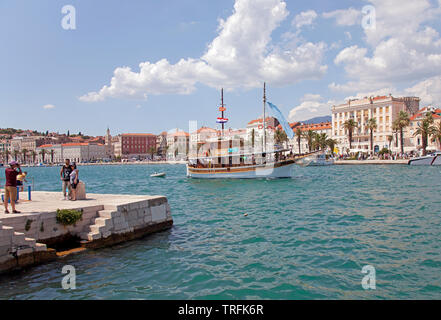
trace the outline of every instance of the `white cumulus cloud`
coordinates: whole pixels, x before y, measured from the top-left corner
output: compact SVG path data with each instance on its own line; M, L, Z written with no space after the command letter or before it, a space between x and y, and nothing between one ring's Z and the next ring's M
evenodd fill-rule
M52 109L56 108L54 107L56 106L51 104L47 104L43 106L42 107L42 108L47 110Z
M311 25L312 25L314 21L317 17L318 16L316 12L313 10L310 10L302 12L300 14L296 15L294 19L293 20L292 25L296 27L296 28L300 28L304 26Z
M398 87L405 88L415 83L419 83L403 93L419 92L428 95L425 100L434 100L436 96L435 90L422 90L424 85L436 86L436 77L441 69L441 37L437 31L429 24L441 16L441 2L435 5L428 0L411 1L389 0L369 0L376 10L376 29L364 29L365 37L365 45L355 45L342 49L333 60L335 64L344 68L346 75L349 79L346 83L332 83L328 86L334 90L348 93L361 92L389 92L396 95L397 91L390 91L394 88ZM334 17L340 17L335 12Z
M358 10L353 8L350 8L346 9L341 9L329 12L326 12L321 15L325 18L330 19L332 18L336 20L337 25L344 26L352 26L357 24L361 24L362 15L360 10Z
M166 58L155 62L143 62L139 64L139 70L135 71L128 67L120 67L115 69L110 84L103 86L100 90L88 93L80 97L81 101L95 102L111 98L145 98L151 94L155 95L172 93L177 94L189 94L195 90L195 85L199 83L216 88L224 87L228 89L261 87L263 81L267 81L273 85L280 86L291 84L305 79L318 79L326 73L328 67L322 64L323 56L326 48L324 43L313 43L305 41L287 49L282 46L273 44L271 34L289 14L286 8L286 3L281 0L236 0L232 15L225 20L221 20L219 26L219 34L208 46L206 52L199 58L192 58L182 59L175 64L171 64Z
M317 94L307 94L303 96L300 104L292 109L289 114L289 121L303 121L313 117L326 116L331 114L331 107L336 104L336 101L330 100L326 101L321 95Z

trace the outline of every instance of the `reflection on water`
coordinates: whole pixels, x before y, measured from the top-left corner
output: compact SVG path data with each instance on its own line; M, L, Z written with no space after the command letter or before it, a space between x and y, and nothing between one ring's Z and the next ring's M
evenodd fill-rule
M293 179L269 180L190 180L185 177L185 165L156 166L128 166L96 166L80 167L81 180L86 181L88 192L128 194L162 194L168 197L175 223L172 229L143 239L70 257L17 274L0 277L0 299L214 299L286 299L417 298L441 298L441 251L439 241L441 197L441 182L439 169L402 166L346 166L295 168ZM58 168L28 168L29 175L34 177L39 190L59 191ZM77 289L68 293L61 288L61 269L64 264L75 265L77 273ZM377 290L366 291L361 288L362 267L368 264L375 266L377 273ZM155 179L148 176L155 171L167 172L166 179Z

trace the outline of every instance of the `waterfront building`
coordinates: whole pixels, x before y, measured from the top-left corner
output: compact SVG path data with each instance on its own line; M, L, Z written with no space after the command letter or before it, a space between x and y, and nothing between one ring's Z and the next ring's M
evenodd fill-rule
M157 155L162 159L166 157L167 147L167 133L168 132L164 131L157 135L156 141Z
M358 128L355 128L353 132L353 139L351 152L370 152L370 133L367 124L369 119L375 118L378 126L373 135L374 137L373 141L374 151L389 147L388 137L393 135L392 123L396 120L400 111L405 111L411 116L418 112L420 99L416 97L394 97L390 95L388 96L366 97L362 99L349 100L345 103L337 106L332 106L332 135L333 139L337 140L337 146L340 153L346 153L349 149L348 131L344 128L344 124L347 120L352 119L358 124ZM405 151L413 148L407 139L405 145ZM400 147L396 146L391 150L398 152Z
M188 155L189 149L190 134L181 130L177 129L172 133L167 133L167 159L172 160L186 160Z
M305 124L296 122L298 123L289 123L294 132L296 132L298 128L302 131L302 135L300 143L300 154L304 154L309 152L309 147L307 139L303 136L309 131L312 131L317 134L323 134L323 133L327 135L328 139L330 139L332 135L332 126L331 122L325 122L313 124ZM289 140L289 145L292 149L294 153L299 153L299 147L297 137L298 136L294 135L293 139Z
M263 117L258 119L253 120L248 123L246 129L246 134L247 138L246 139L250 147L258 149L262 149L263 145L263 136L264 132ZM266 137L267 145L271 145L274 140L274 135L276 128L279 124L279 122L276 118L272 117L266 117L265 121L266 127ZM274 146L268 146L271 148Z
M425 118L427 113L431 113L434 123L437 127L441 121L441 109L429 106L421 109L414 115L410 119L410 125L406 128L404 138L412 148L404 151L408 152L411 151L418 152L422 150L422 139L421 135L413 136L417 128L419 123ZM428 139L428 142L426 150L431 151L441 150L441 145L430 136Z
M121 153L123 158L130 159L135 158L139 160L151 158L152 150L156 151L156 135L149 133L125 133L121 135Z
M43 145L37 148L37 151L39 162L43 162L43 156L40 152L45 149L45 162L63 163L65 159L69 159L73 162L87 162L101 160L106 158L106 148L103 144L87 143L68 143L64 144L49 144ZM52 151L53 153L53 160L52 157Z

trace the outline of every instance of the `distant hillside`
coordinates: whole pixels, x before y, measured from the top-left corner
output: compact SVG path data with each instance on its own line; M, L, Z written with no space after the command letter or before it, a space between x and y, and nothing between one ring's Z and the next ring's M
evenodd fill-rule
M320 116L322 117L317 117L307 120L303 121L299 121L305 124L314 124L324 122L331 122L332 118L331 116Z

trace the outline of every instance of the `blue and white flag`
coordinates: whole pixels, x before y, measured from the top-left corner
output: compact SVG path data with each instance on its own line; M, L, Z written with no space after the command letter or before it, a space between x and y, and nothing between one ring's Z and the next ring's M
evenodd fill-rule
M269 102L267 102L269 108L280 123L288 138L291 139L294 137L294 133L288 122L285 118L281 112L278 108L278 107Z

